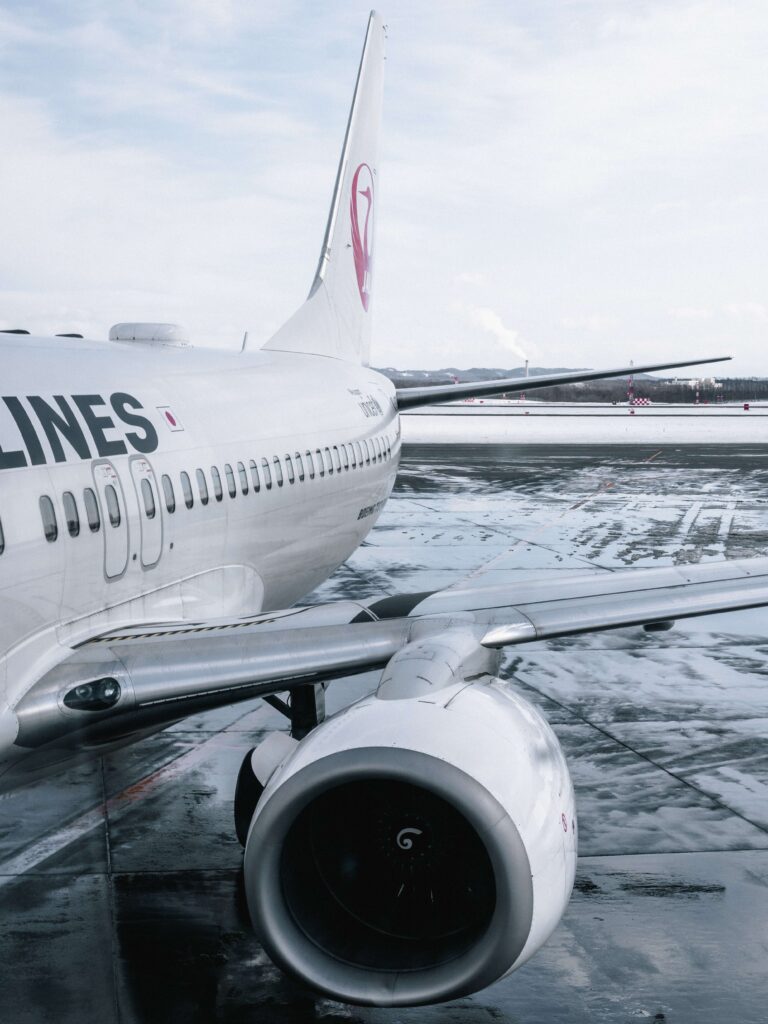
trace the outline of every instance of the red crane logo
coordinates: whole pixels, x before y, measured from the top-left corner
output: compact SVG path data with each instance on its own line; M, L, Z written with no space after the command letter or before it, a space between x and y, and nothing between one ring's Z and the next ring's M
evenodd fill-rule
M358 288L363 308L367 311L369 307L372 281L373 194L374 190L373 174L368 164L362 162L355 171L352 182L350 204L351 238Z

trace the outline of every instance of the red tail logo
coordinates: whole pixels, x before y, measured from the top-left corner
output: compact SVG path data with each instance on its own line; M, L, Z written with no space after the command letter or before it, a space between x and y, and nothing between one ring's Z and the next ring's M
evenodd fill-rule
M369 247L369 236L372 244L373 222L373 197L374 185L372 171L365 162L357 167L353 177L350 202L351 237L355 267L359 292L363 308L367 311L369 306L372 281L372 253Z

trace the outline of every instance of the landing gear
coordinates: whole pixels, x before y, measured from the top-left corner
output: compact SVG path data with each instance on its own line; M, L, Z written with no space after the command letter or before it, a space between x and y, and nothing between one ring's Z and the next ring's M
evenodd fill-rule
M244 847L252 818L257 804L265 788L258 780L253 771L251 760L255 748L251 748L246 755L239 770L234 797L234 813L235 831L239 842Z
M298 741L302 739L325 718L325 693L323 684L312 684L296 688L289 693L287 702L271 694L263 699L288 718L291 726L290 733L291 738ZM234 800L234 819L236 836L241 845L245 846L248 832L256 807L265 787L256 775L253 763L254 747L249 750L242 763L237 778Z

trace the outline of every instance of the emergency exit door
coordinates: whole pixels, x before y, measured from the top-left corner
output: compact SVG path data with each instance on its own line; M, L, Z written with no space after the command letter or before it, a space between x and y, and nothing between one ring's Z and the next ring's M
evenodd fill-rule
M94 462L92 467L95 487L97 491L102 512L102 528L104 539L104 570L107 578L112 579L122 576L127 568L129 549L128 522L126 504L120 480L114 466L106 460Z
M130 460L131 475L135 489L139 515L141 563L144 568L151 568L159 562L162 552L163 529L162 522L162 511L157 484L153 470L147 459L138 455Z

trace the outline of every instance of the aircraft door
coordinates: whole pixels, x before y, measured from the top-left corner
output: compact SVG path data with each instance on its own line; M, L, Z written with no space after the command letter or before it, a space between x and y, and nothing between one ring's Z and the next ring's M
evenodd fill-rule
M126 502L118 475L113 465L106 460L93 463L93 476L102 511L103 519L102 529L104 538L105 575L109 580L122 576L127 567L129 550L128 524Z
M153 469L147 459L137 455L130 460L131 473L136 493L139 512L141 547L141 563L144 568L150 568L158 564L161 556L163 536L162 511L158 488Z

